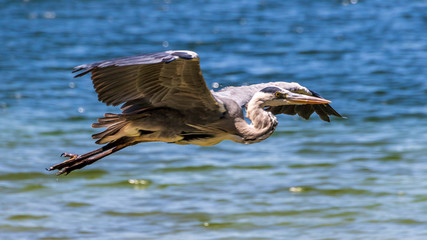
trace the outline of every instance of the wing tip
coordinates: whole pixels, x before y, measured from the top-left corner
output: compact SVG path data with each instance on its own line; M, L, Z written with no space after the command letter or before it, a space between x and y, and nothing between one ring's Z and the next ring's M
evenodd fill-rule
M129 64L129 58L138 58L145 55L152 55L153 59L151 61L147 61L139 64L143 64L156 63L162 62L169 63L177 59L194 60L198 61L199 57L197 53L192 51L186 50L171 50L169 51L152 53L135 56L129 57L118 58L110 60L98 62L90 64L85 64L74 67L72 73L76 73L85 69L87 70L78 74L73 77L75 78L80 77L90 72L97 67L101 67L101 68L115 65L120 66L125 66ZM166 53L170 56L161 56L161 55ZM154 56L159 54L160 56Z
M92 71L92 68L90 67L86 64L82 65L81 65L74 67L72 73L76 73L81 71L85 69L87 69L86 71L79 73L74 76L74 78L80 77Z
M326 110L327 110L329 115L331 115L342 118L346 118L344 117L340 114L333 108L329 104L325 104Z

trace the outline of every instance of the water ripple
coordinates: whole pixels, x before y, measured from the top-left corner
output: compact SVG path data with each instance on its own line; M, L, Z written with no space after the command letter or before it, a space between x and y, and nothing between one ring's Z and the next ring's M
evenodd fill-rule
M8 21L0 21L0 74L0 239L315 239L425 239L427 218L426 127L427 62L426 1L364 1L347 0L339 1L195 1L52 1L6 1L1 2L0 14ZM323 122L315 115L306 121L297 116L280 115L276 132L268 139L257 144L243 145L227 142L211 147L183 146L159 143L140 144L123 150L67 176L58 176L44 169L65 159L58 157L62 152L83 153L99 148L90 136L99 130L89 126L106 112L118 112L119 108L99 103L89 76L73 79L72 68L78 65L111 58L171 49L189 49L199 53L202 70L208 86L220 88L272 81L297 82L331 100L334 108L347 118L333 118L330 123Z

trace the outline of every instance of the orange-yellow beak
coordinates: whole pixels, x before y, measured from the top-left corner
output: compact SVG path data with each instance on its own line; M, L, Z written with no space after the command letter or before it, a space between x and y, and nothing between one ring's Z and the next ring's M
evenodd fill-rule
M286 99L289 103L290 104L300 105L307 104L326 104L331 103L331 101L321 98L306 95L298 94L287 95Z

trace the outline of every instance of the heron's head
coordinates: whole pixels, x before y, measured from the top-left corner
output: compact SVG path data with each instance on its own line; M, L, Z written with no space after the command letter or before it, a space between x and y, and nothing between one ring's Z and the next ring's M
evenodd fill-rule
M290 91L277 87L267 87L259 91L257 95L258 100L263 102L263 107L269 107L287 105L295 105L316 104L326 104L331 102L325 99L308 95L290 92Z

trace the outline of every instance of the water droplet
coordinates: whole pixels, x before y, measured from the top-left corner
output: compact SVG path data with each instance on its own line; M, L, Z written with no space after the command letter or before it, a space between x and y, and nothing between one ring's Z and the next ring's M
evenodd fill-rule
M220 86L218 82L213 82L212 85L212 87L216 89L216 88L220 88L218 87Z
M303 190L303 188L301 187L290 187L289 190L291 192L302 192Z
M69 85L70 88L75 88L76 86L77 85L73 82L70 82Z
M79 107L78 110L79 113L84 113L85 109L83 107Z
M56 18L56 13L54 12L44 12L43 15L43 17L47 19L51 19Z
M162 46L166 48L170 45L169 44L168 41L163 41Z

